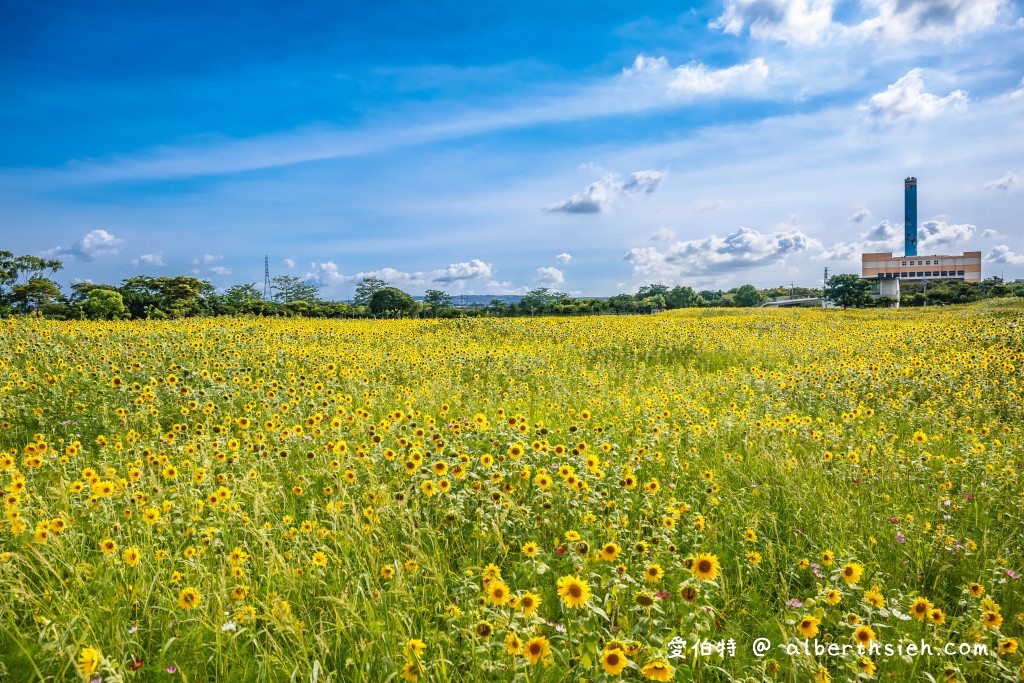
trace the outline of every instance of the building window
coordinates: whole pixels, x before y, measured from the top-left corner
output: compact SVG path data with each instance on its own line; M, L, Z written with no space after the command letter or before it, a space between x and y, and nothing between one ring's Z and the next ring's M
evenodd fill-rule
M907 266L907 262L906 261L902 261L900 265L904 267Z
M958 270L957 273L957 275L962 276L964 275L964 271L962 270Z

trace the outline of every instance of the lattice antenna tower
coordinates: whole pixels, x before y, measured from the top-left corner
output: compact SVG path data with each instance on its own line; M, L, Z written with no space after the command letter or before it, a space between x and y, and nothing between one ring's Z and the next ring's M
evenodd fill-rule
M265 254L264 275L265 275L264 280L263 296L264 300L269 300L270 290L271 292L271 286L269 266L269 256Z

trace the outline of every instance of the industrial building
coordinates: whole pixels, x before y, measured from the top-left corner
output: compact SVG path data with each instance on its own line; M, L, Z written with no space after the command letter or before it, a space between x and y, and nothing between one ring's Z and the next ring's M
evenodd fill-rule
M876 296L900 300L900 280L924 282L939 280L955 280L978 283L981 279L981 251L964 252L958 255L918 255L917 180L914 176L904 180L905 218L905 247L903 256L895 256L890 252L862 254L862 278L876 281Z

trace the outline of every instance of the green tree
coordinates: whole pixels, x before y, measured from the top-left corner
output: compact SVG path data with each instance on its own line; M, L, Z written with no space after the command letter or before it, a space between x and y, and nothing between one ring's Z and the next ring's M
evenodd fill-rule
M374 294L379 291L389 286L387 282L377 277L366 277L356 286L354 296L353 303L357 305L368 306Z
M824 297L844 309L852 307L860 307L868 305L871 301L871 294L872 286L870 281L866 280L855 274L841 274L830 277L825 285Z
M441 308L452 306L453 301L452 297L443 291L439 290L430 289L425 292L424 303L430 307L432 314L436 315Z
M51 279L45 277L34 275L25 282L12 285L9 301L24 313L38 310L42 307L59 301L62 297L59 285Z
M736 305L742 307L751 307L759 305L764 299L762 295L753 285L745 284L731 291Z
M681 286L676 285L665 296L665 300L668 308L672 309L677 308L684 308L695 307L701 305L702 301L699 296L691 287Z
M666 296L670 291L668 286L663 284L649 284L640 288L635 295L635 298L639 301L652 297L659 296Z
M133 318L153 317L157 318L194 316L209 311L210 301L216 291L210 282L188 276L156 277L143 275L125 279L118 289Z
M47 272L53 274L62 268L62 262L54 259L46 259L30 255L15 256L12 252L5 250L0 250L0 307L15 304L25 305L25 296L45 295L43 290L48 288L38 283L34 286L20 289L18 301L12 300L14 286L20 282L24 285L29 285L28 281L34 279L47 279L42 276Z
M229 314L246 314L262 312L264 303L261 293L254 284L246 284L231 286L221 297L221 303Z
M128 317L129 311L125 304L122 296L119 292L100 287L96 287L90 290L83 304L83 309L90 318L110 320Z
M271 283L275 300L284 303L299 301L304 301L311 304L319 302L318 286L307 283L295 276L282 275L272 278Z
M371 298L369 305L371 312L376 315L398 315L412 313L416 308L416 302L410 295L394 287L387 286L376 291Z
M666 300L663 294L658 294L649 296L639 301L640 309L646 312L653 310L662 310L667 308Z

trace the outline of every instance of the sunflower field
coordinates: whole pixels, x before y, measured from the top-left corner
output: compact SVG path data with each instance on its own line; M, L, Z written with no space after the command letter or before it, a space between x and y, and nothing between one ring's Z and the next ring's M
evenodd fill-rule
M218 318L173 321L59 322L32 318L0 321L0 681L685 681L1020 680L1024 672L1019 641L1024 624L1024 307L988 301L971 307L900 310L689 310L656 315L569 318L365 321Z

